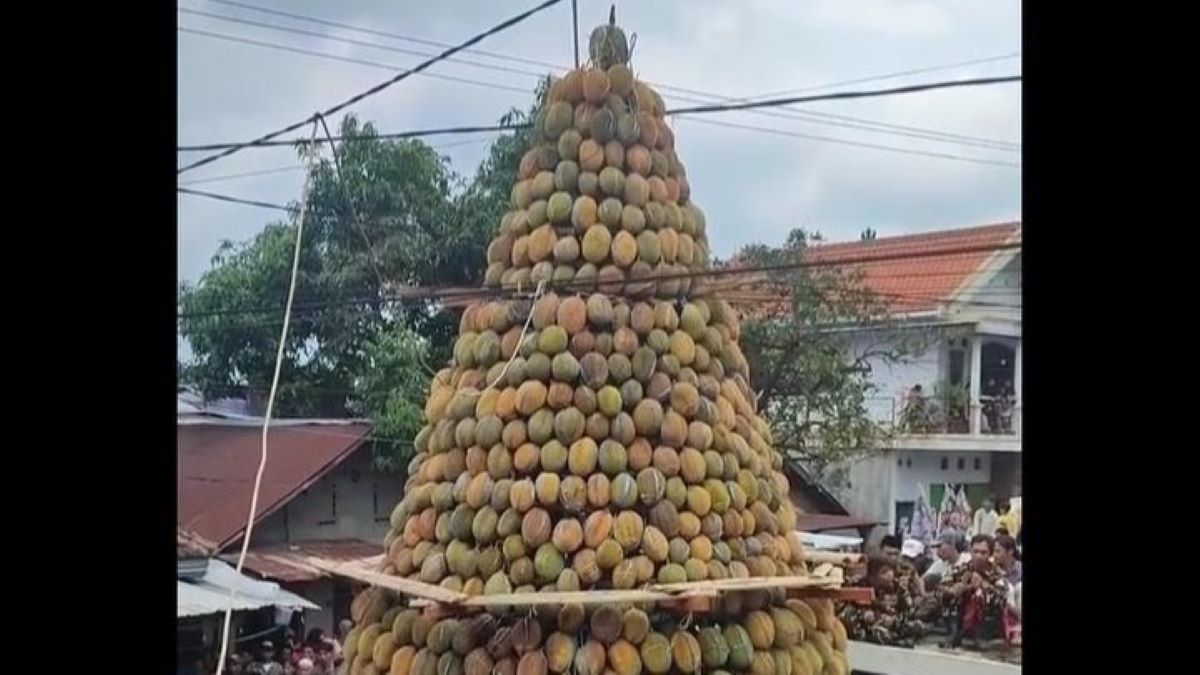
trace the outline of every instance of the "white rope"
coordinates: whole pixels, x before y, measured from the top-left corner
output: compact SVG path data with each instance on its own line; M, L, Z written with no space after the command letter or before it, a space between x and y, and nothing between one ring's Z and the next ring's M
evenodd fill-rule
M529 329L529 323L533 321L533 304L538 303L538 299L541 298L541 292L546 290L546 280L542 279L538 284L538 288L533 294L533 299L529 301L529 316L526 317L526 322L521 329L521 337L517 337L517 347L512 351L512 355L496 377L496 379L479 393L481 395L487 392L488 389L494 389L499 381L504 379L504 374L509 371L509 367L521 352L521 346L524 341L524 337Z
M282 362L288 333L301 252L303 227L306 214L312 173L317 155L316 145L314 141L310 145L311 153L308 159L308 169L302 189L293 260L283 323L263 424L261 454L252 491L249 514L235 571L240 579L246 557L255 519L261 485L268 456L268 438L272 413L280 376ZM236 601L238 583L234 583L230 590L229 603L225 609L219 658L215 675L223 675L228 652L230 627L233 606ZM314 116L313 123L312 141L316 140L319 118Z

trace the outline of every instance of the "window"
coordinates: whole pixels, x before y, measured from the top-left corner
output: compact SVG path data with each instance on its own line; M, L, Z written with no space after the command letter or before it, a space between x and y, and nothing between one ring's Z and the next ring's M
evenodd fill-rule
M393 505L389 505L386 494L381 496L379 482L373 482L373 505L374 521L378 523L381 522L390 522L391 512L390 510Z
M330 495L329 510L326 517L318 521L318 525L335 525L337 521L337 500L336 483L330 481Z
M981 459L977 457L975 457L973 462L974 470L978 471L981 470Z
M944 457L940 459L940 468L944 471L948 470L949 462L948 458Z
M960 457L957 460L957 469L960 471L964 470L965 466L965 462L964 458Z
M951 347L949 354L949 369L948 378L951 385L963 385L965 378L965 364L966 350L961 348Z
M911 468L912 466L912 461L911 457L910 457L905 460L906 464L906 467Z
M903 465L903 460L899 458L897 458L897 465L898 467L902 467Z

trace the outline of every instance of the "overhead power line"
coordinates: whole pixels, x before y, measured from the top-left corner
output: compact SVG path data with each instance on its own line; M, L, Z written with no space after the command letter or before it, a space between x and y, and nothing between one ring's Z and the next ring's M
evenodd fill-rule
M1010 142L824 112L784 107L776 111L758 110L749 111L755 114L818 124L851 128L876 133L904 136L937 142L973 146L1019 153L1019 144ZM418 56L431 56L430 53L270 23L181 8L180 12L244 25ZM809 91L844 84L893 78L904 75L1009 59L1021 53L1008 54L892 73L803 88L794 91ZM402 67L282 45L205 32L204 35L265 47L374 67L398 69ZM284 12L277 12L239 3L223 3L323 25L335 25L341 28L399 39L415 39L410 37ZM542 78L544 73L525 69L513 68L463 59L447 59L447 61L469 66ZM676 91L722 101L739 102L752 100L647 81L651 85L667 91ZM492 83L442 76L445 79L494 88L513 89ZM685 96L665 94L663 98L696 103L707 101ZM567 66L546 62L536 62L555 71L570 70ZM504 55L487 52L492 57L501 59ZM760 95L752 99L766 98Z
M288 206L255 200L248 199L215 193L178 186L177 192L190 195L198 196L225 202L289 212L296 211L298 207L293 208Z
M1021 51L1011 53L932 66L904 70L878 75L838 81L822 85L814 85L793 89L766 93L741 99L747 101L789 96L805 92L841 86L893 79L910 75L941 71L968 66L1002 61L1021 57Z
M299 164L290 165L238 173L209 176L179 183L180 186L190 186L243 178L280 173L305 169L305 165ZM439 150L471 144L491 141L491 137L485 137L430 145L431 149Z
M438 62L497 33L501 32L525 20L533 15L557 4L563 0L545 0L533 8L506 20L481 33L477 34L456 46L445 50L435 57L426 60L411 69L404 71L321 112L322 116L328 117L386 89L414 74L421 72ZM233 154L246 147L248 143L224 150L196 161L177 170L179 174L215 161ZM314 119L313 115L304 119L263 135L253 140L259 141L272 139L300 128Z
M684 120L690 123L706 124L731 128L755 131L783 136L822 141L851 146L874 149L898 153L990 165L1020 168L1020 163L1009 162L933 151L921 150L825 136L819 136L800 132L715 120L685 117Z
M216 175L179 183L180 186L188 186L228 180L249 177L279 173L304 169L304 165L298 164L232 174Z
M331 54L323 52L209 31L182 26L177 28L179 32L203 36L228 41L317 57L388 70L393 72L406 70L403 66ZM436 79L525 94L531 93L532 89L526 89L490 82L436 73L421 72L416 74Z
M378 133L372 136L346 136L336 135L332 136L332 141L387 139L405 139L429 136L490 132L502 132L530 128L530 123L508 125L500 124L450 127L385 133ZM225 149L243 145L249 147L290 146L312 142L320 144L329 142L329 139L319 138L314 141L308 139L296 138L295 139L254 141L246 144L234 143L224 143L178 146L177 151L201 151Z
M989 85L1021 81L1021 75L1019 75L924 83L884 89L840 92L807 96L799 96L732 103L705 105L668 110L665 114L676 115L745 110L760 108L769 108L808 102L831 100L841 100L898 95L940 89Z
M403 48L333 35L317 31L313 31L246 19L184 8L177 8L180 13L214 19L221 21L292 34L339 42L359 46L384 50L397 53L428 58L437 55L431 52ZM459 58L447 58L444 62L464 65L501 72L542 77L544 73Z
M429 46L445 48L455 46L449 43L389 32L288 12L230 0L209 0L209 2L230 6L311 23L350 30ZM502 60L552 68L561 67L552 63L473 48L461 50L465 53L471 53Z
M1020 249L1019 243L964 246L934 251L905 251L846 256L830 260L802 261L764 265L729 267L652 275L624 282L631 284L660 281L702 278L708 279L739 275L813 268L841 267L874 262L944 257L961 254ZM514 287L489 288L437 287L417 287L397 293L358 298L345 298L298 304L297 309L308 310L329 307L377 303L416 302L473 299L512 296L518 289ZM178 318L192 318L230 314L247 314L277 312L282 308L276 306L234 308L181 314ZM581 290L587 288L588 282L571 281L557 286L556 290ZM597 283L593 279L589 284L594 287Z
M801 101L831 100L885 96L964 86L980 86L1021 80L1020 75L996 78L982 78L971 80L926 83L890 89L842 92L820 95L746 103L718 104L668 110L666 115L680 115L717 112L786 105ZM898 152L1009 166L1018 166L1010 163L902 148L853 141L797 132L741 125L745 128L779 134ZM377 134L376 138L409 138L417 136L511 130L527 128L529 124L462 127L383 134ZM200 146L180 146L180 150L212 149L226 148L225 153L248 147L276 145L289 145L307 142L317 143L344 140L344 136L334 136L329 139L318 139L311 141L296 139L277 141L265 137L254 141L225 144L211 144ZM721 122L721 125L736 127L740 125Z

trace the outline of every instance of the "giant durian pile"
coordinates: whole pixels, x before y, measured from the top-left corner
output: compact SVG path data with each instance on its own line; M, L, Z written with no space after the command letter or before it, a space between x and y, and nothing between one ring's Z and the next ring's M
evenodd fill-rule
M770 428L757 413L735 312L721 299L697 296L701 286L686 274L709 267L704 213L693 203L659 94L632 74L626 35L611 21L591 34L589 66L570 72L549 87L533 132L540 140L521 160L511 204L488 251L487 285L523 291L465 309L451 364L432 381L403 499L392 513L385 572L473 595L553 590L628 589L659 583L808 574L780 453L773 449ZM726 594L715 614L684 618L648 606L572 605L522 612L496 606L486 615L443 619L403 606L381 589L369 589L354 601L355 628L345 650L350 675L513 675L698 672L812 675L848 673L845 631L827 600L787 600L779 589Z

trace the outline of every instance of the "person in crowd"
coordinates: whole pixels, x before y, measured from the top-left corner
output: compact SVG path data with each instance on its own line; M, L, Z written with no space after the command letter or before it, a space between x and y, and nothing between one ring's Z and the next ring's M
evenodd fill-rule
M955 565L961 563L960 552L962 545L962 538L958 533L951 531L946 531L939 536L936 551L936 558L923 574L923 579L934 579L933 585L937 584Z
M915 617L915 608L898 586L895 563L885 556L872 556L868 561L868 573L865 583L874 589L875 597L869 606L845 602L839 609L839 618L845 626L849 637L856 640L865 640L884 645L912 647L922 633L922 627Z
M286 642L279 651L277 659L278 663L282 666L285 675L291 675L295 668L295 660L293 657L293 650Z
M1022 575L1021 563L1016 557L1016 542L1014 538L1005 534L996 538L994 544L994 562L1003 571L1011 586L1020 583Z
M331 638L326 638L326 640L317 646L317 657L315 661L314 675L334 675L336 671L336 665L337 653L334 648L335 641Z
M312 642L306 640L301 649L293 654L298 666L301 659L307 658L315 664L316 662L316 643Z
M304 645L315 645L326 639L324 630L320 628L311 628L305 636Z
M248 668L247 672L259 675L283 675L283 670L281 664L276 661L276 650L272 641L268 640L264 640L260 644L253 661Z
M998 519L998 528L1003 528L1008 535L1015 537L1019 532L1019 522L1016 513L1012 511L1010 501L1004 498L998 505L1000 516Z
M925 545L919 540L910 538L905 540L901 547L901 559L907 561L915 569L919 584L919 578L929 566L932 562L927 554Z
M354 621L348 618L342 620L338 623L334 642L335 656L340 663L346 639L348 634L354 627Z
M928 428L929 414L921 384L916 384L904 396L904 407L901 412L901 423L902 427L911 431L921 432Z
M992 540L985 535L977 535L971 539L969 563L955 566L948 575L944 576L937 590L944 616L950 628L950 639L941 646L958 648L966 636L977 642L983 627L989 621L1002 625L1010 585L1004 571L991 560L993 552Z
M314 662L308 658L301 658L298 662L296 669L296 675L314 675Z
M916 601L922 594L921 582L915 566L908 560L901 556L901 542L899 537L895 535L886 535L881 541L881 551L883 555L893 566L897 589L902 598L904 604L910 604Z
M985 499L979 509L975 511L970 531L971 536L982 534L993 536L998 525L999 514L994 507L994 502L990 499Z
M1006 381L996 402L998 419L1001 433L1013 433L1013 418L1015 406L1015 395L1011 381Z

